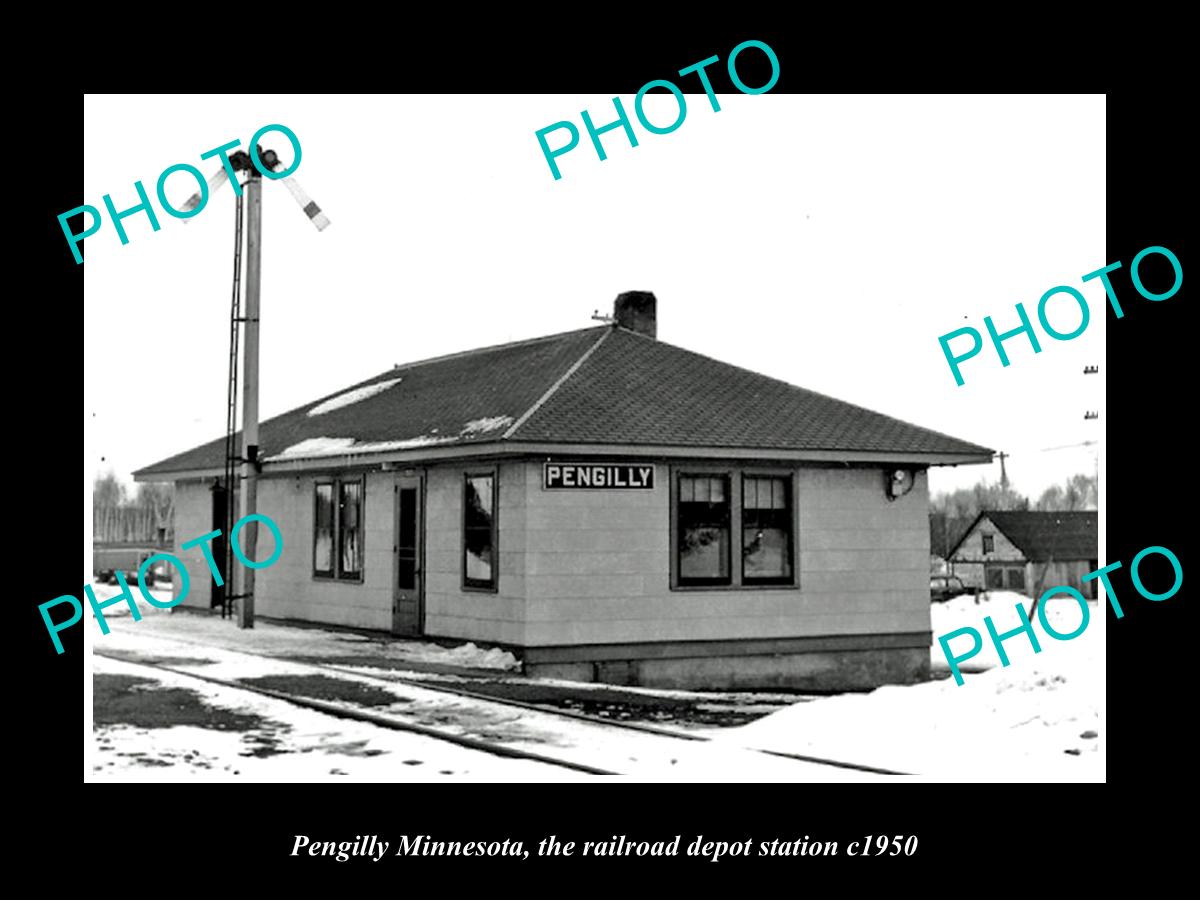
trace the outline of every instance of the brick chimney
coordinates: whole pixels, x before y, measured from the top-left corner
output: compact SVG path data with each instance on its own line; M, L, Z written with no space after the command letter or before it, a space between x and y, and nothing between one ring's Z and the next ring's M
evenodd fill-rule
M620 293L614 302L614 318L617 325L652 338L656 338L656 297L652 292L638 291Z

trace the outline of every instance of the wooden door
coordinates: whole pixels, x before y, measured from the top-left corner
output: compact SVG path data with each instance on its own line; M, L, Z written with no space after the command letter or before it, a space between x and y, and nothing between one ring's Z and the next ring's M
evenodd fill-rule
M398 476L395 492L396 524L394 595L392 633L399 635L415 636L422 633L424 621L424 575L423 571L424 527L424 481L422 475Z

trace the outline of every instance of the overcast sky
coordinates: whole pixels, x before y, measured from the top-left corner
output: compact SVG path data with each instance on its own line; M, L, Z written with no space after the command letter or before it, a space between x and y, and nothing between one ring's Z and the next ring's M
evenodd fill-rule
M1011 454L1008 472L1015 487L1031 495L1093 465L1093 448L1043 450L1103 438L1105 293L1097 280L1084 285L1079 277L1111 261L1105 258L1105 103L1098 97L833 97L721 94L718 114L703 95L688 95L687 118L671 135L650 135L634 120L640 146L632 149L619 129L602 136L609 158L600 163L587 138L558 161L564 177L554 181L533 133L590 110L597 126L614 119L611 95L429 96L88 96L85 103L85 202L102 209L106 192L119 210L136 205L135 179L153 196L159 172L180 161L215 171L199 154L276 122L292 128L304 149L296 177L333 222L319 234L280 183L264 182L260 413L264 419L411 360L584 327L625 289L657 293L659 339ZM155 233L141 213L124 221L131 241L122 247L110 220L85 243L85 478L110 468L120 475L224 434L234 203L228 184L186 225L158 211L162 229ZM1078 288L1092 305L1092 324L1076 341L1057 342L1039 332L1043 352L1035 356L1024 336L1006 342L1013 363L1003 369L990 346L964 366L965 386L955 386L937 337L991 314L1002 331L1018 325L1014 304L1023 301L1033 321L1041 294L1060 283ZM932 489L951 489L1000 472L997 465L932 470ZM1051 323L1068 332L1080 321L1074 304L1059 297L1050 308ZM676 116L675 100L666 94L647 101L649 119L666 125ZM168 181L168 196L178 205L196 189L185 173ZM290 162L288 141L276 132L262 142ZM1099 423L1083 420L1087 409L1101 411ZM1087 364L1101 365L1101 375L1083 376Z

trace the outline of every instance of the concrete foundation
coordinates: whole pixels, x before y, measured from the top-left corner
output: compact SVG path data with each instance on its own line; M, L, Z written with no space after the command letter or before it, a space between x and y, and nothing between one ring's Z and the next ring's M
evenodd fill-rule
M634 686L699 690L771 690L780 689L822 691L869 690L884 684L903 684L926 680L930 669L928 648L911 647L890 649L846 650L783 654L684 656L668 658L558 662L525 662L525 673L530 676Z

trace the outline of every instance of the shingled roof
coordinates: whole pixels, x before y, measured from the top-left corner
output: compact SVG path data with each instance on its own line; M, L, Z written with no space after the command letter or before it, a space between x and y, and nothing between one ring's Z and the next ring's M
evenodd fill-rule
M269 419L260 425L261 456L268 471L272 463L480 444L480 452L494 452L500 443L577 444L796 451L801 450L989 458L993 451L664 343L618 326L606 325L399 366L350 388ZM224 437L135 471L140 481L174 473L219 470L224 466Z
M1098 513L1094 511L1049 512L1037 511L986 511L979 514L976 523L986 516L1023 554L1028 561L1039 562L1050 560L1098 560ZM974 523L964 536L974 529ZM957 545L950 555L957 551Z

